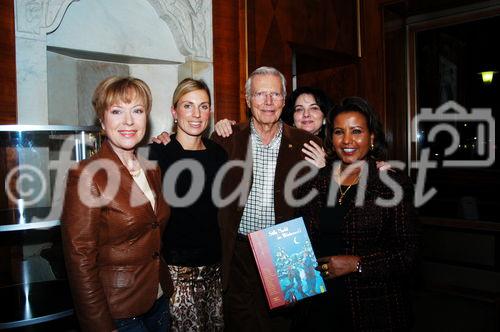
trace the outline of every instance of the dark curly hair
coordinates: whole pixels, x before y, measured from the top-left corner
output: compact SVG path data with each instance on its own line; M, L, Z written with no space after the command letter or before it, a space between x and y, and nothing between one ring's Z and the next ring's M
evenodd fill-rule
M387 152L387 144L385 134L382 125L372 107L368 103L367 101L359 97L348 97L343 99L339 105L335 105L329 113L327 117L326 132L326 136L324 140L324 144L327 155L330 160L337 158L333 145L333 139L332 141L334 119L340 114L348 112L357 112L361 114L365 117L370 134L374 135L373 149L371 147L368 156L368 157L375 160L384 160Z
M299 96L303 94L308 94L313 96L317 105L318 105L323 114L326 120L327 115L330 110L332 106L332 102L322 90L312 87L307 86L303 86L294 90L288 97L286 101L285 106L281 118L286 124L293 126L294 124L295 103ZM317 136L323 139L325 136L325 125L323 125Z

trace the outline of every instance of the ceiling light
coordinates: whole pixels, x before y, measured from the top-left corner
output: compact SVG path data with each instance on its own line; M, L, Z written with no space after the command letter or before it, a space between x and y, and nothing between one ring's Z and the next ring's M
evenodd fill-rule
M495 71L483 71L479 73L481 75L483 83L488 84L492 83L494 74L498 72Z

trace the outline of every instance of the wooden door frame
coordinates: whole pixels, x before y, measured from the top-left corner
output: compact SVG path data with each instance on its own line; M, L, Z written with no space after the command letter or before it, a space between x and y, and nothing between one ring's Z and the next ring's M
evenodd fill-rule
M247 0L212 0L213 30L213 55L214 63L214 119L215 121L225 118L229 118L238 122L246 120L246 103L244 95L244 88L246 79L248 75L248 51L247 28L247 13L248 7Z

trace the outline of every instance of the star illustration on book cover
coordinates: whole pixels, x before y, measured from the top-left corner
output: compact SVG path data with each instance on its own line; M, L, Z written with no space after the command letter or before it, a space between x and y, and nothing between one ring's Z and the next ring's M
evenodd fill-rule
M249 235L250 240L268 299L271 308L277 307L289 304L314 295L320 294L326 291L325 285L318 271L315 271L316 259L305 227L302 218L297 218L262 230Z

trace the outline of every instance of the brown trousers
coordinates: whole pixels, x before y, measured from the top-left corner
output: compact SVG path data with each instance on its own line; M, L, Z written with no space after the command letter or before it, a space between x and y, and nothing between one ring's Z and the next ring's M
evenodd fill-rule
M231 262L231 266L229 278L228 288L223 296L224 306L225 331L231 332L260 331L264 332L269 331L277 332L282 331L290 331L291 327L293 308L277 309L270 311L267 302L259 274L249 242L245 240L238 239L235 246L234 255Z

